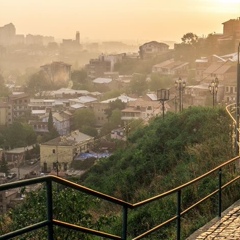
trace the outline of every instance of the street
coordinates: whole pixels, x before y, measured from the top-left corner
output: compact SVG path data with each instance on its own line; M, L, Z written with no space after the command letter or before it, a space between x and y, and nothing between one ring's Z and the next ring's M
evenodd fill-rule
M24 179L26 174L30 174L29 173L34 171L36 172L36 176L39 176L40 174L41 169L40 165L40 161L37 161L37 162L31 165L27 164L23 166L21 166L18 168L14 168L10 169L10 172L16 173L16 177L10 180L11 181L15 181L20 179Z

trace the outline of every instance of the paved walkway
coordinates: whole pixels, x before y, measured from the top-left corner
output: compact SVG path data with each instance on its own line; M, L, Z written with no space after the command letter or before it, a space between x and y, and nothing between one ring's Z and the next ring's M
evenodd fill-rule
M225 239L234 240L240 240L240 200L236 202L222 213L222 217L220 218L217 217L207 224L198 230L188 238L186 239L189 240L219 240Z

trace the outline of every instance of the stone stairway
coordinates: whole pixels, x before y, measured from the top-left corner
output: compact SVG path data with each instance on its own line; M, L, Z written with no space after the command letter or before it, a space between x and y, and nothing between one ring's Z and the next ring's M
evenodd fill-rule
M222 217L221 218L217 217L201 228L191 235L191 236L186 239L189 240L219 240L225 239L234 240L240 240L240 200L236 202L222 213Z

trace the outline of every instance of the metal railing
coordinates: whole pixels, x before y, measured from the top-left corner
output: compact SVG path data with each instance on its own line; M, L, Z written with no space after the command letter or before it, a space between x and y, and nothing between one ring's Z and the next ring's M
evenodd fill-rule
M236 155L240 155L240 147L239 138L240 134L239 123L237 123L237 119L239 122L239 116L237 116L238 112L236 103L233 103L226 106L226 110L231 119L232 119L233 123L233 129L234 133L233 138L235 143Z
M127 239L128 217L128 211L159 200L171 195L176 195L176 205L177 212L174 216L136 237L132 238L134 240L140 239L150 234L175 221L176 223L176 235L177 240L181 240L181 220L183 216L191 210L195 208L200 204L217 194L218 194L218 208L216 211L218 216L221 217L222 210L222 190L239 180L240 176L236 175L230 180L224 184L222 184L222 173L224 168L231 164L234 164L239 161L239 157L235 157L222 164L208 172L182 185L164 193L140 202L132 204L88 188L69 181L56 176L51 175L4 184L0 185L0 191L41 183L46 184L47 202L47 219L26 227L5 234L0 236L0 239L9 239L47 226L48 240L54 240L53 227L58 226L79 231L84 233L109 239L120 239L125 240ZM122 234L119 236L76 225L56 219L54 219L53 212L53 190L52 186L54 182L65 186L66 187L88 194L107 201L122 207L123 212L122 217ZM182 190L217 172L218 174L218 188L196 202L186 209L182 210Z

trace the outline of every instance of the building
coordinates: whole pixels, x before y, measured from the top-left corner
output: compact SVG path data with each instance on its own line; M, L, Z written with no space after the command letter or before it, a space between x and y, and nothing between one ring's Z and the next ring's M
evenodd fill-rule
M88 77L92 79L98 78L99 77L103 77L105 72L110 72L111 70L111 61L108 61L104 60L104 56L101 56L97 59L91 59L87 65L85 66L87 73Z
M152 67L152 71L153 73L157 73L166 75L179 76L184 77L182 76L187 76L188 74L189 67L189 63L188 62L176 61L174 59L170 59L158 64L157 64Z
M74 51L81 50L80 39L80 35L79 31L77 31L75 37L75 39L63 39L62 42L61 46L64 50L65 49L69 51L69 50L72 51L70 50Z
M8 24L7 24L2 27L0 27L0 45L6 46L11 45L15 43L16 30L15 26L11 23L10 23Z
M236 101L237 85L236 79L237 71L236 64L238 57L236 52L229 54L220 56L214 55L207 57L202 58L195 61L196 65L196 80L200 83L199 89L202 89L201 85L205 84L208 86L213 79L217 78L219 82L219 87L222 86L217 90L219 90L217 95L218 97L218 102L222 104L225 103L231 103ZM196 96L196 94L193 95Z
M11 123L20 118L24 118L25 117L29 114L29 110L28 105L30 101L30 98L28 94L20 92L21 93L13 93L13 94L9 96L8 101L11 106L12 107L8 109L10 110L8 111L12 111L12 114L11 112L9 113L9 117L12 115L12 120L8 122Z
M25 41L26 45L43 45L43 36L39 35L37 35L27 34L26 37Z
M93 103L92 104L92 109L94 112L95 117L96 115L96 126L100 126L99 127L104 125L104 124L108 122L108 117L107 119L106 111L109 107L109 104L107 103L99 102L95 102Z
M228 80L234 78L236 78L236 63L234 63L227 61L229 62L219 62L213 63L203 71L203 78L201 82L208 82L212 80L213 80L213 78L217 77L220 82L223 83L227 83Z
M62 85L67 85L71 78L71 65L67 64L63 62L53 62L50 64L48 64L41 66L41 70L42 70L46 78L48 79L49 83L52 83Z
M162 108L158 101L146 100L140 98L135 101L132 101L128 103L126 108L121 111L122 115L122 117L121 118L125 125L130 121L140 119L144 120L145 123L147 123L151 118L161 114L162 110ZM169 107L166 103L165 106L165 112Z
M69 134L72 124L72 113L71 113L68 111L61 111L57 112L54 112L52 113L53 121L54 126L59 134L61 136ZM40 129L45 130L45 125L48 121L49 117L49 113L44 116L40 117L41 121L42 119L42 123L40 126ZM39 126L39 123L37 126L35 122L35 124L34 129Z
M70 98L84 96L89 94L89 91L85 90L78 90L67 88L62 88L51 92L51 96L55 98Z
M71 107L73 106L71 105L80 104L79 106L81 107L85 106L83 107L90 107L93 105L91 104L98 101L98 99L91 96L83 96L73 99L69 99L70 108Z
M141 59L149 58L161 55L169 51L169 45L168 45L164 43L160 43L156 41L152 41L144 44L139 47L139 55Z
M32 146L28 146L26 147L22 147L16 148L9 150L5 150L4 153L5 159L7 162L10 168L17 167L19 167L19 165L24 163L25 162L25 158L26 152L30 151L30 152L32 151L34 147Z
M236 19L231 19L223 23L223 35L217 39L220 45L223 44L228 44L232 45L232 51L236 51L238 49L238 45L240 41L240 17Z
M24 45L22 44L30 45L34 45L43 46L41 45L47 46L49 42L54 42L54 37L50 36L46 36L38 35L27 34L26 37L22 34L16 34L16 30L15 26L11 23L9 23L0 28L0 45L4 46L17 45Z
M13 123L15 121L20 118L23 118L27 116L30 112L29 107L28 109L29 99L30 101L29 95L22 92L15 92L7 98L1 99L0 106L0 126L6 126Z
M31 126L32 126L32 127L36 133L41 135L42 134L50 132L48 130L48 122L44 122L37 120L31 120L27 123Z
M75 156L76 156L80 153L86 152L90 150L94 143L94 137L89 136L80 132L76 130L65 136L58 137L40 145L40 158L41 166L44 170L49 172L53 169L57 170L56 169L58 165L58 171L63 170L66 171L69 167Z
M114 67L116 63L122 62L125 57L126 57L126 53L120 53L122 54L118 54L104 55L103 54L99 57L101 58L105 61L109 61L110 63L110 72L113 72L114 71Z
M12 123L12 116L11 105L10 105L6 102L1 102L0 105L0 126L6 126Z
M184 104L187 106L212 106L213 103L213 93L210 92L209 88L209 84L205 83L197 85L190 86L186 86L185 88L184 95ZM217 93L214 93L215 94L214 97L215 104L222 104L224 101L224 88L226 88L222 85L219 85L217 91Z
M223 25L223 33L219 34L219 33L208 34L207 40L210 44L210 48L213 53L219 53L232 52L237 51L239 42L240 42L240 17L236 19L231 19L227 21L222 23Z

